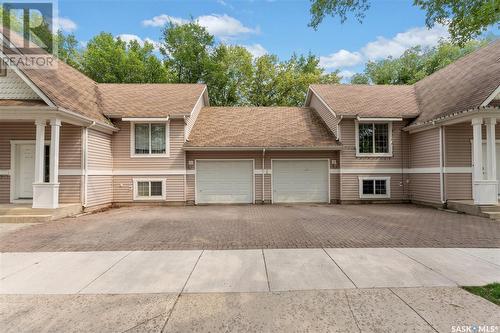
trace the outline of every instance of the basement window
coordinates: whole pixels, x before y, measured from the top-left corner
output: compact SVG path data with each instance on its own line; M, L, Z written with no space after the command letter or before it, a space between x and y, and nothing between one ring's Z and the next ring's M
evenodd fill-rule
M134 200L165 200L166 196L165 195L165 180L161 179L134 179Z
M363 199L390 198L390 177L359 177L359 197Z

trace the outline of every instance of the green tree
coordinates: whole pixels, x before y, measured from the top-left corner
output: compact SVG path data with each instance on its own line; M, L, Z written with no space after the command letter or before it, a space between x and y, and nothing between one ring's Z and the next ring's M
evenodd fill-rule
M278 65L279 61L276 55L268 55L266 54L256 59L254 63L254 70L252 80L249 91L249 104L256 106L267 106L276 105L277 95L276 83L278 72Z
M351 78L350 83L353 84L369 84L370 79L369 78L366 74L360 73L355 73Z
M55 34L55 40L57 44L57 56L59 59L76 68L79 69L81 65L81 55L79 51L78 42L74 34L70 34L66 35L60 30Z
M89 41L82 55L81 66L81 70L88 76L100 83L157 83L166 81L166 72L165 68L159 59L153 54L154 46L150 43L146 42L141 46L138 41L133 40L128 43L108 33L100 33Z
M417 6L426 12L426 25L430 28L437 24L442 24L447 26L452 40L455 44L462 45L467 41L472 39L487 29L490 25L497 25L500 20L500 0L414 0L413 5ZM316 30L325 16L338 16L343 24L351 13L359 22L363 21L365 14L370 7L370 0L311 0L310 12L311 16L310 26Z
M320 77L319 83L324 84L339 84L342 78L339 74L341 70L337 70L330 73L322 74Z
M375 61L369 61L365 67L365 75L372 84L412 84L418 81L475 50L487 43L489 40L479 41L473 40L465 43L463 47L458 46L448 42L441 42L438 46L424 50L420 47L414 47L407 50L398 58L394 58L390 57L386 59Z
M170 22L163 30L160 50L165 58L165 63L171 76L171 81L178 83L196 83L201 82L206 75L210 60L210 54L214 45L214 37L203 27L196 22L181 25Z
M209 98L212 105L223 105L228 106L249 104L248 94L251 83L253 71L252 55L244 47L238 46L230 46L223 44L219 44L215 49L208 62L207 71L204 80L208 87Z

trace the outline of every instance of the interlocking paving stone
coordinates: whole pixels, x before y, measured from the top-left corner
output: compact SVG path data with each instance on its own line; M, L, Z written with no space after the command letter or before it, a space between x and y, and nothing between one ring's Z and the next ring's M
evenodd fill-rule
M177 249L234 249L289 248L366 247L483 247L500 248L500 223L485 218L449 213L430 208L404 204L378 205L289 205L285 206L269 205L167 207L133 207L113 209L95 214L35 225L12 232L0 238L0 252L54 251L162 250Z

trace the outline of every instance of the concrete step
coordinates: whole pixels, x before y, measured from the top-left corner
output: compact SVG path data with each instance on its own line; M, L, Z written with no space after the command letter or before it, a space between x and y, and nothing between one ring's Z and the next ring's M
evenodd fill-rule
M49 215L53 214L54 210L52 209L42 209L36 208L20 207L16 207L14 208L0 208L0 216L7 215Z
M483 211L482 213L486 215L491 219L495 220L500 221L500 212L492 211Z
M496 206L496 205L494 206L480 206L480 210L483 212L500 212L500 206Z
M52 215L48 214L50 215L0 215L0 223L29 223L46 222L51 220L52 219Z

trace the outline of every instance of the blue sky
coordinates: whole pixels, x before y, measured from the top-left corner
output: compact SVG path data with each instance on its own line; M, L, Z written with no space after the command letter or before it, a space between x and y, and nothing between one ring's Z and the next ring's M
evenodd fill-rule
M203 0L165 1L153 0L133 1L103 0L99 1L77 0L59 0L60 26L68 32L72 32L84 43L99 32L104 31L127 38L134 38L142 40L158 40L161 34L161 25L168 20L181 23L192 18L196 19L221 41L232 44L245 45L253 54L273 53L285 60L293 53L312 53L320 57L322 66L329 71L340 69L345 77L362 70L367 60L384 58L390 55L399 56L406 48L419 44L426 46L434 46L440 38L447 37L446 28L439 26L431 30L425 29L425 13L412 5L413 0L372 0L372 5L361 25L353 17L341 25L339 18L326 18L317 31L307 26L310 18L308 0L283 1L279 0Z

